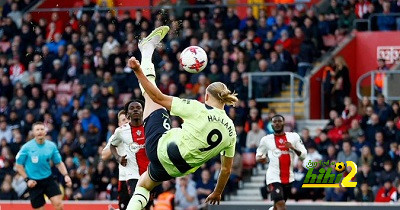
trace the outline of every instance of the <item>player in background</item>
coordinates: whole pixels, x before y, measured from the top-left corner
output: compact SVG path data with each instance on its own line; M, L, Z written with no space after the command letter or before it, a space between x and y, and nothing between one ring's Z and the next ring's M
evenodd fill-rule
M129 197L127 198L130 199L133 195L134 191L139 178L147 169L149 162L145 150L145 134L143 124L143 106L141 101L137 100L133 100L125 104L124 109L129 123L124 124L116 129L110 140L111 142L110 149L113 155L117 160L121 167L119 169L125 173L126 184ZM126 201L121 205L121 209L126 209L127 205ZM117 151L122 145L123 149Z
M120 164L119 165L119 173L118 194L118 199L119 209L123 210L126 209L130 199L126 182L126 171L125 173L126 168ZM106 146L103 150L101 156L102 154L102 160L104 161L108 160L112 158L112 153L110 147L111 143L111 139L115 138L114 137L114 133L108 141L107 145ZM120 127L125 124L129 123L129 120L127 119L125 110L122 110L118 112L118 126ZM121 144L117 148L118 154L121 154L120 155L124 154L124 146L125 145Z
M168 25L157 28L138 45L142 55L142 65L133 57L129 59L128 64L133 70L139 80L145 100L145 108L144 113L146 138L146 151L150 161L148 169L140 178L134 194L128 205L128 210L142 210L149 200L149 192L163 181L168 180L174 177L180 177L195 172L201 165L221 153L222 168L215 188L205 201L214 204L219 204L223 190L229 178L235 151L236 137L235 127L232 121L226 114L224 110L224 105L233 105L238 101L236 94L231 93L223 83L219 82L212 83L207 87L205 97L205 105L195 100L182 99L162 94L155 84L155 72L152 60L152 55L156 46L169 31ZM181 117L184 121L181 128L171 128L170 119L167 110L173 115Z
M30 196L31 206L35 209L44 210L45 201L44 196L45 194L49 199L56 210L62 210L63 208L61 191L58 184L53 180L50 161L52 161L64 178L67 187L71 187L72 183L57 147L53 142L45 139L46 134L45 125L41 122L37 122L32 125L32 127L34 138L29 141L22 146L16 157L16 168L19 174L24 177L28 187Z
M291 190L291 185L294 180L293 168L295 155L299 156L299 159L304 160L307 154L307 151L303 144L300 137L297 133L289 132L284 132L285 118L279 114L272 117L272 127L275 133L263 137L257 150L256 157L257 162L267 163L267 157L269 160L269 166L267 170L267 183L268 187L271 192L271 197L275 205L268 210L285 210L286 206L285 203Z

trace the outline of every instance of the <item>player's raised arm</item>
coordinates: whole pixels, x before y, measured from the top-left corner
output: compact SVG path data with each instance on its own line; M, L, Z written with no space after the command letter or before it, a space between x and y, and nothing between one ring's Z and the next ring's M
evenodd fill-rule
M139 61L134 57L131 57L128 62L128 66L133 70L138 79L140 83L143 87L145 91L148 95L155 103L159 104L169 110L171 110L172 100L172 96L169 96L164 94L153 84L150 81L143 72L140 65Z
M213 192L207 197L206 202L212 204L212 205L217 204L219 205L220 199L221 201L221 196L224 189L230 176L233 163L233 157L231 157L221 156L221 171L218 178L216 187L215 188Z

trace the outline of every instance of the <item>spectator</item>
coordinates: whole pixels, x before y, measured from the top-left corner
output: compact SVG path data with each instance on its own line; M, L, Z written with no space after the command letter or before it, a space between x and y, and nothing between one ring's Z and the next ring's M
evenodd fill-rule
M81 181L81 185L78 190L74 192L73 198L76 200L94 200L95 198L95 190L93 184L89 183L90 179L85 177Z
M41 73L36 70L36 66L35 63L29 63L28 67L28 71L26 71L21 75L20 82L22 83L23 87L27 87L27 86L32 83L29 81L36 81L33 83L39 84L42 82L42 78ZM33 76L33 80L32 78Z
M391 109L390 105L389 105L385 102L385 98L383 94L379 94L377 97L377 100L375 104L374 105L374 111L379 117L379 121L383 123L387 121L391 113Z
M354 143L353 151L354 149L356 153L359 157L361 154L362 158L364 155L369 155L365 157L368 158L362 161L367 161L367 159L371 158L371 162L372 160L372 155L370 156L370 152L371 144L367 143L365 137L364 132L361 130L358 134L357 138L357 142ZM364 154L365 151L363 151L367 149L366 148L368 149L368 153ZM361 163L361 161L358 162Z
M88 108L85 108L82 113L82 120L81 124L83 129L85 132L89 131L89 129L90 125L94 126L96 129L101 130L101 126L100 121L98 117L92 114Z
M383 9L383 15L379 16L378 16L377 20L378 28L380 31L388 31L395 30L396 24L396 20L394 16L390 16L391 5L390 1L384 1L382 5Z
M346 195L347 189L345 188L333 188L335 189L330 189L326 190L326 195L325 200L328 201L347 201L347 193Z
M8 144L11 143L12 137L12 131L10 127L11 126L8 126L6 121L5 120L1 120L0 123L0 141L3 140L5 140Z
M349 129L351 126L352 121L355 120L358 122L360 122L362 118L362 116L358 114L357 106L353 104L349 104L348 109L347 115L345 112L342 115L342 116L344 119L345 120L344 123Z
M377 73L375 77L375 88L376 88L378 92L382 92L382 90L384 86L384 80L385 74L383 73ZM385 59L380 58L379 60L378 58L378 65L377 70L384 71L388 70L390 69L386 66Z
M199 180L196 184L197 193L197 197L200 203L204 203L204 202L207 197L214 189L215 183L214 185L213 180L210 179L210 172L206 169L201 171L201 180Z
M353 119L352 118L350 127L348 131L349 133L349 135L353 143L356 143L358 139L359 136L364 136L364 132L360 126L359 120L357 119ZM347 123L350 120L346 120ZM361 120L361 117L360 118Z
M252 122L251 125L251 130L247 133L246 142L246 148L253 152L255 152L255 149L258 148L261 138L265 136L266 134L266 132L262 129L259 127L257 122Z
M308 170L303 167L303 161L299 160L296 165L293 172L294 174L294 181L291 190L291 195L296 201L306 198L307 193L308 194L306 189L302 187L304 181Z
M374 173L371 169L370 165L366 164L362 164L364 165L361 165L361 171L358 172L356 176L356 178L357 182L361 183L365 183L372 189L376 190L378 185L377 178ZM362 187L361 185L361 189L362 191Z
M55 33L54 36L54 40L50 39L53 37L48 37L47 44L48 47L50 52L54 54L58 54L59 53L59 49L61 46L65 46L67 44L65 40L62 39L62 35L59 33Z
M10 80L7 76L3 76L2 78L1 76L0 91L0 97L2 96L6 97L9 102L12 99L13 95L13 85L12 85Z
M15 2L11 4L11 11L6 15L11 18L15 24L16 24L17 28L21 28L22 24L22 15L23 15L21 11L20 11L18 7L18 3Z
M342 7L343 11L343 15L342 13L339 17L338 24L339 29L346 31L351 31L353 27L353 21L357 18L356 16L351 9L350 6L344 6Z
M382 127L379 123L379 116L376 114L371 114L369 119L363 124L365 124L364 128L366 135L367 141L371 143L375 143L375 136L376 132L378 132L382 131L383 128ZM373 111L369 111L367 112L371 112ZM364 120L366 120L365 118Z
M323 131L319 134L318 139L317 148L321 155L325 157L328 155L328 150L327 152L329 145L331 145L332 144L330 139L328 137L326 132L324 131ZM305 144L306 148L308 147ZM316 141L317 143L317 138Z
M29 195L27 192L27 184L24 179L21 175L17 173L13 178L12 184L12 188L16 191L18 198L25 199L27 199Z
M10 67L10 78L12 82L13 85L15 85L17 81L19 81L22 77L23 74L25 70L25 67L20 62L19 58L15 58L13 59L13 63Z
M375 147L375 155L373 159L371 167L375 174L379 177L384 169L384 163L386 160L390 160L390 158L386 152L385 154L384 148L380 146L376 146L378 147Z
M332 102L335 104L331 107L333 108L340 112L344 109L343 105L345 96L349 96L351 86L349 74L349 70L345 61L343 57L339 56L334 58L336 68L335 69L334 78L335 76L335 82L334 87L332 91Z
M358 164L358 158L356 153L352 151L351 147L351 143L348 141L344 141L342 145L342 151L339 152L337 157L337 161L345 163L345 162L350 161L354 162L354 163Z
M287 31L283 31L282 33L283 35L280 40L281 40L283 36L283 39L287 39L281 43L280 44L279 39L275 45L275 49L278 55L281 62L283 63L285 71L289 71L293 72L297 69L295 69L295 65L291 55L289 52L290 49L291 51L292 46L292 42L290 38L290 44L287 44L288 36ZM284 46L287 45L286 47Z
M388 119L390 120L387 120L386 125L383 129L383 131L386 141L391 142L395 142L400 143L400 133L399 129L396 128L395 125L394 121L392 119Z
M358 110L360 115L363 116L366 114L367 108L368 107L372 106L371 102L368 98L367 96L364 96L359 104Z
M307 155L303 162L303 167L307 168L307 163L311 161L312 162L318 162L322 160L323 160L323 158L321 154L316 149L316 145L311 143L307 149L308 149Z
M313 137L312 139L310 135L310 130L308 128L304 128L301 133L301 138L306 148L310 146L311 144L315 144L314 143Z
M397 188L393 187L392 182L391 180L386 180L385 179L384 184L378 191L375 197L375 202L390 202L392 197L395 192L396 194L396 189Z
M343 10L342 9L340 6L340 5L337 0L330 0L330 6L328 7L327 14L333 14L335 15L335 19L338 19L340 15L341 15Z
M342 136L344 132L347 132L347 130L346 126L343 125L343 121L342 118L338 117L334 120L334 123L335 127L328 131L328 136L334 145L337 145L341 140L342 142L343 138Z
M375 200L374 197L373 193L370 188L368 184L369 183L362 183L361 186L360 190L357 194L356 197L356 201L361 202L373 202Z
M396 192L393 194L392 193L391 200L393 202L399 202L400 200L400 184L397 188Z
M264 124L259 113L258 109L254 108L251 108L250 111L249 115L249 119L246 121L245 126L244 128L246 132L249 132L252 127L251 127L253 122L257 123L257 124L259 128L263 128L264 126Z
M173 209L174 209L174 207L175 201L174 203L175 195L175 188L171 181L164 181L162 184L163 191L164 192L159 195L158 196L154 202L154 210Z
M18 196L16 192L13 189L10 183L6 181L4 181L1 186L0 197L1 200L18 200Z
M386 180L390 180L392 181L396 179L398 175L395 170L394 168L393 170L393 164L391 160L386 160L383 167L384 169L380 176L379 176L378 180L380 185L384 185L384 181Z
M397 117L400 117L400 106L398 102L392 102L392 111L391 116L393 119Z
M368 14L368 8L371 4L372 5L369 1L365 0L361 0L356 4L355 9L355 13L357 16L357 18L363 18L363 17L367 12Z
M188 176L184 176L186 177L179 177L177 181L176 191L175 196L175 201L176 207L189 210L197 210L197 207L199 203L197 196L196 189L194 185L193 181L190 180Z
M278 54L276 51L272 51L270 54L270 58L268 62L268 71L273 72L283 72L285 67L281 60L279 59ZM279 76L275 76L271 81L272 91L272 95L274 96L280 93L282 85L282 78Z

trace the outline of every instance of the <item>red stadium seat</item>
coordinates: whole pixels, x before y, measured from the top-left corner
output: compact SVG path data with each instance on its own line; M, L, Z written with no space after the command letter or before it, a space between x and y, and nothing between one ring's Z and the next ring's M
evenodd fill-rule
M246 152L242 154L243 168L245 170L249 170L253 169L256 165L256 160L255 153L251 152Z

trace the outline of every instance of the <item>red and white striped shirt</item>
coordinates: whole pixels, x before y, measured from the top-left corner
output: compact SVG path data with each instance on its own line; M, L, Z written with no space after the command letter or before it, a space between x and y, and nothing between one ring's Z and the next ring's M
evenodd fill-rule
M143 125L136 127L134 127L127 123L116 129L114 134L110 140L112 145L117 147L122 144L124 145L124 149L120 155L120 151L118 151L119 155L123 156L127 155L127 164L124 171L126 180L133 179L139 179L140 175L144 173L147 169L149 162L146 154L145 147L145 134ZM120 168L124 166L120 166Z
M284 135L276 135L272 134L265 136L261 139L260 144L257 150L257 156L268 155L269 161L269 167L266 176L267 184L276 183L288 184L294 181L293 167L294 165L295 152L285 147L285 142L290 142L295 148L301 152L300 159L304 159L307 155L307 151L302 142L300 136L296 133L286 131Z

